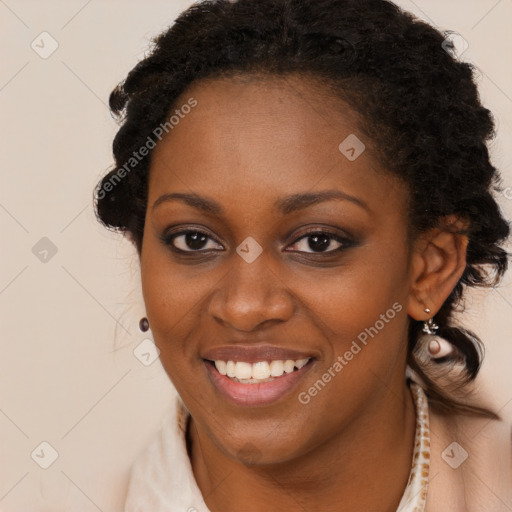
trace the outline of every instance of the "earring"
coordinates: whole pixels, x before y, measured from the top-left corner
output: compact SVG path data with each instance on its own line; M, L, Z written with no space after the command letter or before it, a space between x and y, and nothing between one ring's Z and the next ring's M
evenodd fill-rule
M432 359L439 359L445 357L453 352L453 346L446 340L435 335L439 327L434 321L433 317L425 321L422 330L425 334L426 341L428 342L428 350L429 354ZM428 308L425 308L425 312L428 314L432 311Z
M140 331L145 333L146 332L149 330L149 322L147 318L146 317L142 317L139 323L139 327Z

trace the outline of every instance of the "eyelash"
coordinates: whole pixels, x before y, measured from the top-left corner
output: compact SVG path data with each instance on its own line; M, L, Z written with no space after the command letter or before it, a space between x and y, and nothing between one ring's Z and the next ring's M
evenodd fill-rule
M325 257L337 253L354 245L354 241L350 238L328 230L324 228L310 228L300 235L291 245L295 245L300 241L314 235L324 236L341 244L337 249L321 252L291 251L286 252L297 252L303 254ZM181 255L191 254L200 254L205 255L214 252L221 252L216 249L185 250L179 249L173 244L175 239L181 236L193 233L204 236L220 245L222 245L206 232L200 229L186 229L173 233L164 233L161 238L163 243L169 247L173 251Z

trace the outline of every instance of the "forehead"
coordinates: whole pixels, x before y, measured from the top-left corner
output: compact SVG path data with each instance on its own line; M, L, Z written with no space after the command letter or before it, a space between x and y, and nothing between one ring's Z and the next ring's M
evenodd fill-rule
M300 76L268 77L252 75L208 80L193 84L178 100L174 112L181 115L179 121L155 148L151 165L149 201L156 200L158 194L176 191L187 191L216 197L228 205L234 196L246 196L247 202L262 205L265 198L274 201L279 197L306 191L337 188L349 194L356 195L381 207L390 204L396 209L403 187L399 179L393 179L381 168L377 159L372 155L371 142L361 134L358 115L331 92L329 88ZM198 103L192 109L179 110L192 100Z

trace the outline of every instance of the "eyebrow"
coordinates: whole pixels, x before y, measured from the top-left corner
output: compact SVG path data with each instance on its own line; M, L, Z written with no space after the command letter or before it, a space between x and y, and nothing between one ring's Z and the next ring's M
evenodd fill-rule
M349 201L372 213L367 204L361 199L341 191L333 189L316 192L302 193L295 194L279 199L275 202L274 207L283 215L288 215L316 204L330 200L344 200ZM190 206L203 212L215 215L223 215L225 211L221 205L212 199L200 196L194 193L167 193L158 198L154 203L152 207L153 210L163 203L173 201L180 201Z

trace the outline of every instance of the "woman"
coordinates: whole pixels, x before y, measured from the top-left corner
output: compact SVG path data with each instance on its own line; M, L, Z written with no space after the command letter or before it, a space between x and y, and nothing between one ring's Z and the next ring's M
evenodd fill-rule
M125 232L138 249L147 318L141 319L141 330L151 329L162 364L180 396L161 432L133 466L126 511L279 511L286 510L415 511L512 510L509 426L469 394L481 362L481 342L452 318L466 286L495 286L507 269L507 253L501 246L510 230L491 193L500 176L489 160L486 142L494 132L490 113L480 104L470 65L457 61L443 35L385 0L224 0L196 3L156 40L153 50L110 95L111 111L124 117L114 143L115 168L97 186L97 212L102 223Z

